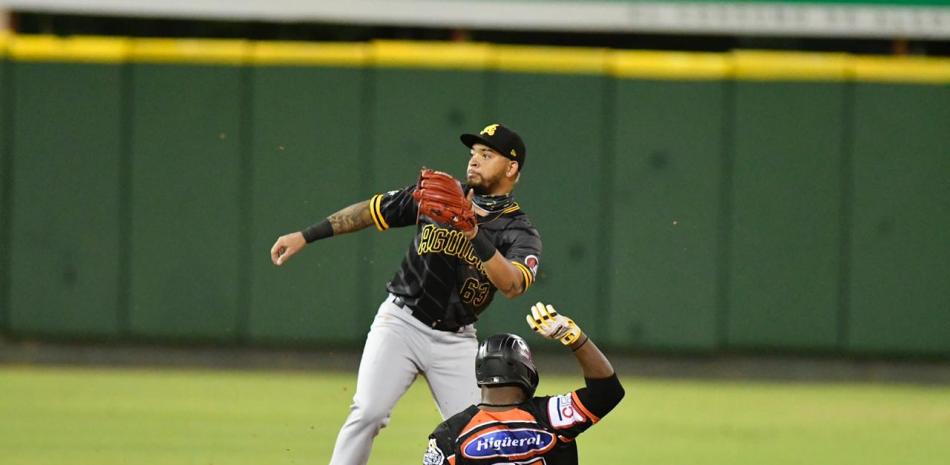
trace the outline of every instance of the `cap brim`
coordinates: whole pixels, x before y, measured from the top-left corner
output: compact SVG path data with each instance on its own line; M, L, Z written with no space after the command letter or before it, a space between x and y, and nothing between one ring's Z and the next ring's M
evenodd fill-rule
M502 152L487 140L478 135L472 134L462 134L460 137L461 142L466 146L472 148L474 144L479 143L487 146L500 153Z

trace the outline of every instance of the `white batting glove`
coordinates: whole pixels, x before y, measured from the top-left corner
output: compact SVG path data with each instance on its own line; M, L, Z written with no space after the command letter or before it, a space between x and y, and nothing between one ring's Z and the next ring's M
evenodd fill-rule
M579 339L582 332L573 320L563 315L558 314L553 305L546 305L539 302L531 308L531 314L526 316L526 320L531 328L543 337L554 340L560 340L562 344L569 346Z

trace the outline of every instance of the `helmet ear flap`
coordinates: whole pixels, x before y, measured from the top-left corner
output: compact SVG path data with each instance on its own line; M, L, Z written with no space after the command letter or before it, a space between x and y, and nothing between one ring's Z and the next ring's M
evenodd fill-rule
M539 383L539 375L536 369L532 369L530 372L530 383L531 387L528 393L528 397L533 397L536 389Z

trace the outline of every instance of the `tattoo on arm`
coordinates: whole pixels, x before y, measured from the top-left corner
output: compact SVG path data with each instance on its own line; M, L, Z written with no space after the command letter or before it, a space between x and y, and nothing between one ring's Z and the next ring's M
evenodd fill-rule
M363 229L373 224L372 218L370 214L369 203L369 199L349 206L329 216L328 219L332 227L334 235L345 234Z

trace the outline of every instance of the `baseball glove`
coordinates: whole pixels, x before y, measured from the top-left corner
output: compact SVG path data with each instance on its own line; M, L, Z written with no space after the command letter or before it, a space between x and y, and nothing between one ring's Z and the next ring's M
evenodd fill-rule
M460 183L449 174L431 169L422 169L417 184L413 197L418 203L418 211L420 215L425 215L437 223L467 232L472 231L477 224L470 200L465 196Z

